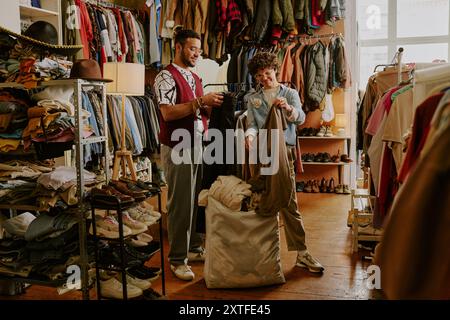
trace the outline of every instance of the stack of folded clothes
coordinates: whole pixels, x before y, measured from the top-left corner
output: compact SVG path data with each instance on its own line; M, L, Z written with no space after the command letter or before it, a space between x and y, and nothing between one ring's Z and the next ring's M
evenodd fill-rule
M37 200L34 194L37 187L37 183L36 181L41 174L51 172L53 164L52 162L34 162L14 160L0 164L0 204L17 205L19 204L24 205L37 205Z
M27 110L29 106L29 102L17 95L12 91L2 90L0 93L0 152L8 152L17 150L21 144L22 137L22 133L27 124Z
M6 230L6 237L0 241L0 273L24 277L31 277L46 280L61 280L67 277L67 267L78 263L79 258L78 217L71 212L61 213L54 215L41 213L37 218L28 211L13 218L7 220L2 223L2 227Z

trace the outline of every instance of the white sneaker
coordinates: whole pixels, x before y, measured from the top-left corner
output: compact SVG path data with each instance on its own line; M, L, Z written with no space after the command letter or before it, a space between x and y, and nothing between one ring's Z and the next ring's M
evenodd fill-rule
M127 210L127 211L132 219L136 220L143 223L147 226L151 226L152 224L156 223L157 219L154 217L137 209L138 207L134 208L132 208Z
M122 217L123 223L131 229L132 235L136 235L144 232L149 229L148 228L147 225L146 225L142 222L136 220L130 217L129 213L125 211L124 213L123 211Z
M188 252L188 261L191 262L204 262L205 260L206 251L202 248L200 252Z
M171 270L175 275L178 278L182 280L188 281L192 281L195 277L195 275L192 271L190 267L191 266L186 265L182 264L184 265L173 266L175 265L170 265Z
M151 286L151 282L146 280L137 278L127 274L126 277L127 285L131 284L132 285L139 288L144 291L145 290L149 289ZM121 276L120 273L117 277L120 282L121 280Z
M97 235L113 239L119 238L119 224L115 218L111 216L107 216L103 218L96 216L96 227ZM130 228L124 225L123 228L123 236L125 237L132 234L132 232ZM91 224L90 230L90 234L93 234L93 228Z
M161 213L157 211L155 211L153 206L150 204L144 201L140 203L140 204L137 208L143 212L144 213L146 213L158 219L161 217Z
M316 273L320 273L324 271L324 267L320 264L320 262L315 259L311 256L309 252L306 251L303 255L298 254L297 257L296 265L303 268L307 268L310 272Z
M370 225L363 227L358 226L358 233L364 235L369 235L382 236L383 234L383 230L381 229L377 229Z
M100 291L103 297L110 298L119 299L123 299L123 288L122 283L115 278L110 279L105 281L101 281L100 287L101 285ZM127 298L134 298L143 295L143 290L131 284L127 284Z
M321 126L319 132L315 135L319 137L324 137L326 132L326 128L325 126Z

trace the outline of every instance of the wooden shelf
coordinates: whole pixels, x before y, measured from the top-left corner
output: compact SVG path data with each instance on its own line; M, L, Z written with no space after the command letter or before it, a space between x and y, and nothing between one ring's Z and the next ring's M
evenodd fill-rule
M302 161L302 164L305 165L319 165L336 166L341 166L348 165L351 163L340 162L336 163L332 162L308 162Z
M31 88L33 89L46 87L51 86L72 85L76 85L78 81L83 86L103 86L103 82L99 81L91 81L80 79L58 79L60 80L39 81L38 84L36 88ZM3 82L5 83L0 83L0 88L9 88L26 89L23 84L18 83L14 82Z
M309 139L326 140L344 140L349 139L352 137L344 136L346 137L335 136L331 137L327 137L309 136L298 136L299 139L305 139L305 140Z
M23 5L19 5L20 10L20 14L23 16L35 18L48 17L57 17L58 13L56 12L40 8Z
M33 211L48 211L48 209L44 208L38 208L37 206L29 205L23 205L17 204L19 205L9 204L0 204L0 209L10 209L14 210Z

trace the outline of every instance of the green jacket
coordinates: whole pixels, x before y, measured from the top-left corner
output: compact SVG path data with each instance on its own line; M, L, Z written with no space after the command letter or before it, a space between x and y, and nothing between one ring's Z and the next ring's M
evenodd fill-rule
M277 25L281 26L283 31L288 32L292 32L295 28L295 24L294 13L291 0L274 0L273 2L272 19L273 25Z

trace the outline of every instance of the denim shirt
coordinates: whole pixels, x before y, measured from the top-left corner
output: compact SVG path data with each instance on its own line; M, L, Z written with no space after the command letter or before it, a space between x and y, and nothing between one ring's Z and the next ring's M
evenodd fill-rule
M248 128L246 132L246 136L253 134L256 135L259 129L263 127L271 106L269 106L264 96L263 90L249 92L244 98L244 102L247 106L247 124ZM296 121L287 121L288 126L285 132L285 140L287 145L294 146L296 145L296 126L304 123L306 117L301 107L300 98L298 92L281 84L280 85L278 97L284 97L289 105L295 108L298 114Z

